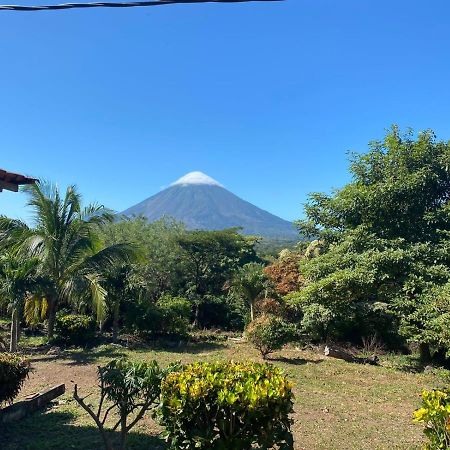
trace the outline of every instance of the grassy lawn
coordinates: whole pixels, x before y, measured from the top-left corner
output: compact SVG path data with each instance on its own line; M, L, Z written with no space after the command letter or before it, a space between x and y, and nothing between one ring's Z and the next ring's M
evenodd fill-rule
M294 382L296 399L293 430L295 438L295 449L352 450L375 449L420 449L423 441L421 427L411 423L412 411L418 406L420 390L443 384L442 375L434 373L416 373L406 370L410 361L405 358L388 356L383 358L379 367L358 365L323 357L319 352L299 350L291 347L272 356L272 362L283 368ZM62 382L66 383L66 394L44 411L0 430L0 449L5 450L71 449L90 450L103 448L100 436L90 419L71 398L74 381L78 384L81 395L92 393L88 400L95 405L97 365L105 363L115 356L126 355L132 358L149 360L154 358L163 366L175 360L185 363L193 361L230 359L260 361L257 352L244 343L226 341L172 345L159 345L133 350L107 345L103 345L91 350L68 350L58 356L42 355L29 356L35 370L23 389L22 397ZM166 448L163 440L159 436L160 429L151 417L146 417L129 437L129 449L162 449Z

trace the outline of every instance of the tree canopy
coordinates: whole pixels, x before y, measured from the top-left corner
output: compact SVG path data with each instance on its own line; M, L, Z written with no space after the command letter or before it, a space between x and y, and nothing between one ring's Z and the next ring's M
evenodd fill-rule
M298 222L299 231L316 238L322 250L301 262L301 271L308 281L305 288L291 296L290 300L301 308L315 303L326 308L327 317L333 316L331 327L338 336L367 333L376 330L422 344L430 344L449 350L450 343L436 333L443 314L449 314L448 289L444 287L450 279L450 143L437 141L432 131L421 132L416 138L411 131L402 135L397 127L393 127L382 141L372 142L366 154L352 154L350 165L352 182L330 195L313 193L306 207L307 219ZM439 295L432 294L437 290Z

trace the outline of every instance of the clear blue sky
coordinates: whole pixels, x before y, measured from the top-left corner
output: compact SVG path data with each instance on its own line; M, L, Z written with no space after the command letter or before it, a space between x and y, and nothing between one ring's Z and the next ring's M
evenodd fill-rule
M368 141L381 137L392 122L417 129L434 128L439 138L450 139L450 1L444 0L430 2L410 0L288 0L283 3L217 4L168 6L148 8L27 13L0 12L0 167L52 180L63 186L76 182L87 202L95 200L119 211L151 195L187 172L199 170L209 174L241 197L284 218L293 219L303 216L302 205L310 191L327 191L348 181L346 151L365 151ZM26 218L23 194L1 193L0 214Z

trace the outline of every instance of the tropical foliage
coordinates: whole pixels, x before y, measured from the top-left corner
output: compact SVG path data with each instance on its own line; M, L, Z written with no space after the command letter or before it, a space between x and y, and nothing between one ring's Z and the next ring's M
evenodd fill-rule
M300 290L303 286L304 280L300 272L299 266L303 256L302 252L285 249L279 253L279 257L269 265L264 268L264 272L270 281L274 284L274 288L277 293L282 296Z
M255 316L254 310L256 301L267 294L269 287L269 283L267 278L263 271L263 265L256 263L249 263L241 267L233 276L230 282L231 294L240 298L248 305L250 312L250 319L253 320Z
M332 195L312 194L306 207L307 219L298 222L299 231L316 238L315 246L300 264L301 275L306 279L306 287L288 296L288 302L309 317L308 324L315 315L322 323L323 333L329 337L356 341L365 335L376 333L389 345L398 347L402 342L420 345L423 358L430 358L430 350L449 352L450 347L443 324L449 312L448 284L450 277L450 144L437 141L433 133L428 131L419 134L415 139L411 132L403 136L395 126L381 142L372 142L368 154L352 156L350 168L353 181Z
M30 366L28 362L21 357L8 353L0 353L0 406L5 402L12 402L19 392L22 386L29 374Z
M32 322L36 315L40 315L39 311L31 310L29 305L35 300L38 293L41 292L45 282L38 274L38 261L34 258L21 258L9 251L5 251L0 256L0 300L7 308L11 315L10 352L16 352L20 334L20 317L25 313L29 322Z
M267 449L277 444L280 448L293 448L290 432L291 422L289 416L292 411L293 399L292 386L280 369L273 366L253 363L194 363L171 373L163 380L161 391L161 402L158 412L161 423L165 426L167 438L173 449L223 449L250 450L255 444Z
M195 231L182 235L177 241L186 258L186 269L188 292L188 297L192 299L194 306L194 325L199 326L201 322L201 307L205 298L218 295L222 292L225 283L237 269L247 263L257 259L254 248L255 240L239 234L237 228L219 231Z
M0 308L12 318L10 350L16 350L21 327L25 324L36 327L45 319L48 337L54 336L57 313L80 314L95 318L99 332L111 332L113 340L117 341L121 331L137 333L148 338L164 335L186 335L190 329L215 328L241 331L253 320L247 334L261 341L281 341L282 323L288 322L298 330L303 340L315 342L344 341L359 344L370 336L376 336L386 348L405 351L419 349L424 362L434 357L444 363L450 352L450 336L447 325L450 315L450 144L437 140L431 131L403 134L394 126L382 141L372 142L367 153L350 155L351 182L330 194L312 193L306 207L306 218L297 223L301 236L311 238L266 259L257 254L259 238L242 235L238 229L214 231L187 231L183 225L168 217L150 224L143 218L121 218L99 205L82 206L81 196L73 185L63 192L54 185L42 183L25 189L33 216L31 224L0 217ZM280 348L271 342L262 353Z
M425 424L424 432L429 441L425 446L425 450L437 450L450 448L450 394L448 390L433 390L429 391L423 391L421 396L422 400L422 407L414 412L414 422Z
M60 342L69 345L85 345L93 341L95 334L95 320L90 316L78 314L57 314L55 326L55 338Z
M116 359L103 366L98 368L98 377L100 389L100 395L99 406L96 412L79 396L76 384L74 390L74 398L83 409L89 414L96 424L101 434L106 450L125 450L127 434L142 418L146 412L157 404L159 399L161 382L166 374L175 368L171 366L165 370L160 369L156 361L148 362L136 362L125 359ZM105 422L112 411L119 417L112 430L120 429L120 442L116 448L106 429Z
M107 293L101 282L102 272L117 261L127 259L132 252L129 246L123 243L105 247L100 238L99 227L112 220L112 214L100 205L89 205L83 209L81 202L81 197L74 186L68 187L63 197L56 186L44 183L27 187L28 203L34 214L33 227L29 226L23 222L3 217L0 221L0 239L19 251L23 257L36 258L39 263L39 269L46 282L42 287L48 304L48 336L53 337L56 312L64 305L76 305L83 306L89 303L89 307L94 311L99 325L104 321L106 313L106 305L105 301Z
M282 318L269 314L265 314L250 322L245 331L246 337L261 354L262 358L266 359L267 355L283 348L284 345L294 339L295 331L292 325L286 322Z

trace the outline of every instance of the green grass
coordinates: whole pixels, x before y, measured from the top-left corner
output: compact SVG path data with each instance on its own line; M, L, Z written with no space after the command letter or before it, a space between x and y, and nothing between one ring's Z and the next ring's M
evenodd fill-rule
M421 426L411 424L412 411L420 405L420 390L444 384L447 371L436 370L426 374L408 370L416 365L414 358L388 355L382 358L381 366L366 366L325 358L319 353L290 348L273 355L271 362L282 367L294 382L296 398L293 431L295 439L295 449L316 450L419 449L423 443ZM103 345L91 350L67 350L57 358L44 356L33 357L34 373L29 383L42 387L44 379L47 383L65 382L69 392L50 408L0 430L0 449L5 450L72 449L87 450L102 449L100 437L89 417L83 412L71 398L71 380L80 384L81 394L96 393L95 368L115 357L126 356L135 359L156 360L163 366L177 360L183 363L200 360L216 360L227 359L260 361L259 354L246 344L229 341L173 344L156 343L149 347L133 350L107 345ZM159 438L160 427L149 416L130 434L129 449L164 449L164 442ZM88 399L95 404L95 394Z

